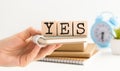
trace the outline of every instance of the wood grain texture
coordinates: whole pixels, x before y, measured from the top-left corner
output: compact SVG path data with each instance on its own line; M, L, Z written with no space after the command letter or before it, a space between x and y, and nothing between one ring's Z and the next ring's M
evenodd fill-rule
M45 36L57 36L57 22L55 21L42 21L41 26L42 24L42 34Z
M57 23L58 25L57 29L58 27L58 36L72 36L72 22L71 21L67 22L62 21L64 22L59 22Z
M87 36L88 31L87 27L88 29L87 22L85 21L73 21L73 35L76 36Z

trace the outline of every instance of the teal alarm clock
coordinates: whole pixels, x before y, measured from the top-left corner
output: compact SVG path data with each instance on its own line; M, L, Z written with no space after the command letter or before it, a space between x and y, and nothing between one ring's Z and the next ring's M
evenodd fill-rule
M113 27L116 26L117 22L115 18L113 16L108 19L109 20L104 20L103 16L101 15L100 15L96 18L95 22L92 27L90 33L91 31L91 37L96 44L100 47L102 48L109 47L111 38L112 36L113 31Z

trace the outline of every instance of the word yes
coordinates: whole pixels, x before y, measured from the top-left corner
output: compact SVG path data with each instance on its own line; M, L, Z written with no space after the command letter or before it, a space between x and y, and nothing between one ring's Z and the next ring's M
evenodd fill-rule
M67 22L63 22L49 21L45 21L43 22L42 23L42 34L45 36L87 36L87 23L84 21L79 21Z

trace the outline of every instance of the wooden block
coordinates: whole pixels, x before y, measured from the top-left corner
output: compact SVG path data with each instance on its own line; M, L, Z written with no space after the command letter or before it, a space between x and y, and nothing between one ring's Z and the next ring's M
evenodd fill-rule
M45 36L56 36L57 34L57 28L56 30L57 23L54 21L43 21L42 24L42 34Z
M88 29L87 31L88 26L87 28L87 22L85 21L73 21L74 30L73 31L73 35L76 36L87 36L87 33Z
M57 23L58 25L58 36L72 36L72 22L59 22Z

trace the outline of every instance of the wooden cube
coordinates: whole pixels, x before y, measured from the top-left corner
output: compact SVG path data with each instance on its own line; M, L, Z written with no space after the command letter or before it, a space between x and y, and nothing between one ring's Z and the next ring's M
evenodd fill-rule
M57 24L55 21L44 21L40 24L42 24L42 34L45 36L56 36L57 34L57 28L56 30L57 26L56 28Z
M58 22L57 24L58 32L58 36L72 36L72 22Z
M73 26L74 24L73 28L74 26L73 35L76 36L85 36L86 38L88 30L87 29L87 22L85 21L73 21Z

